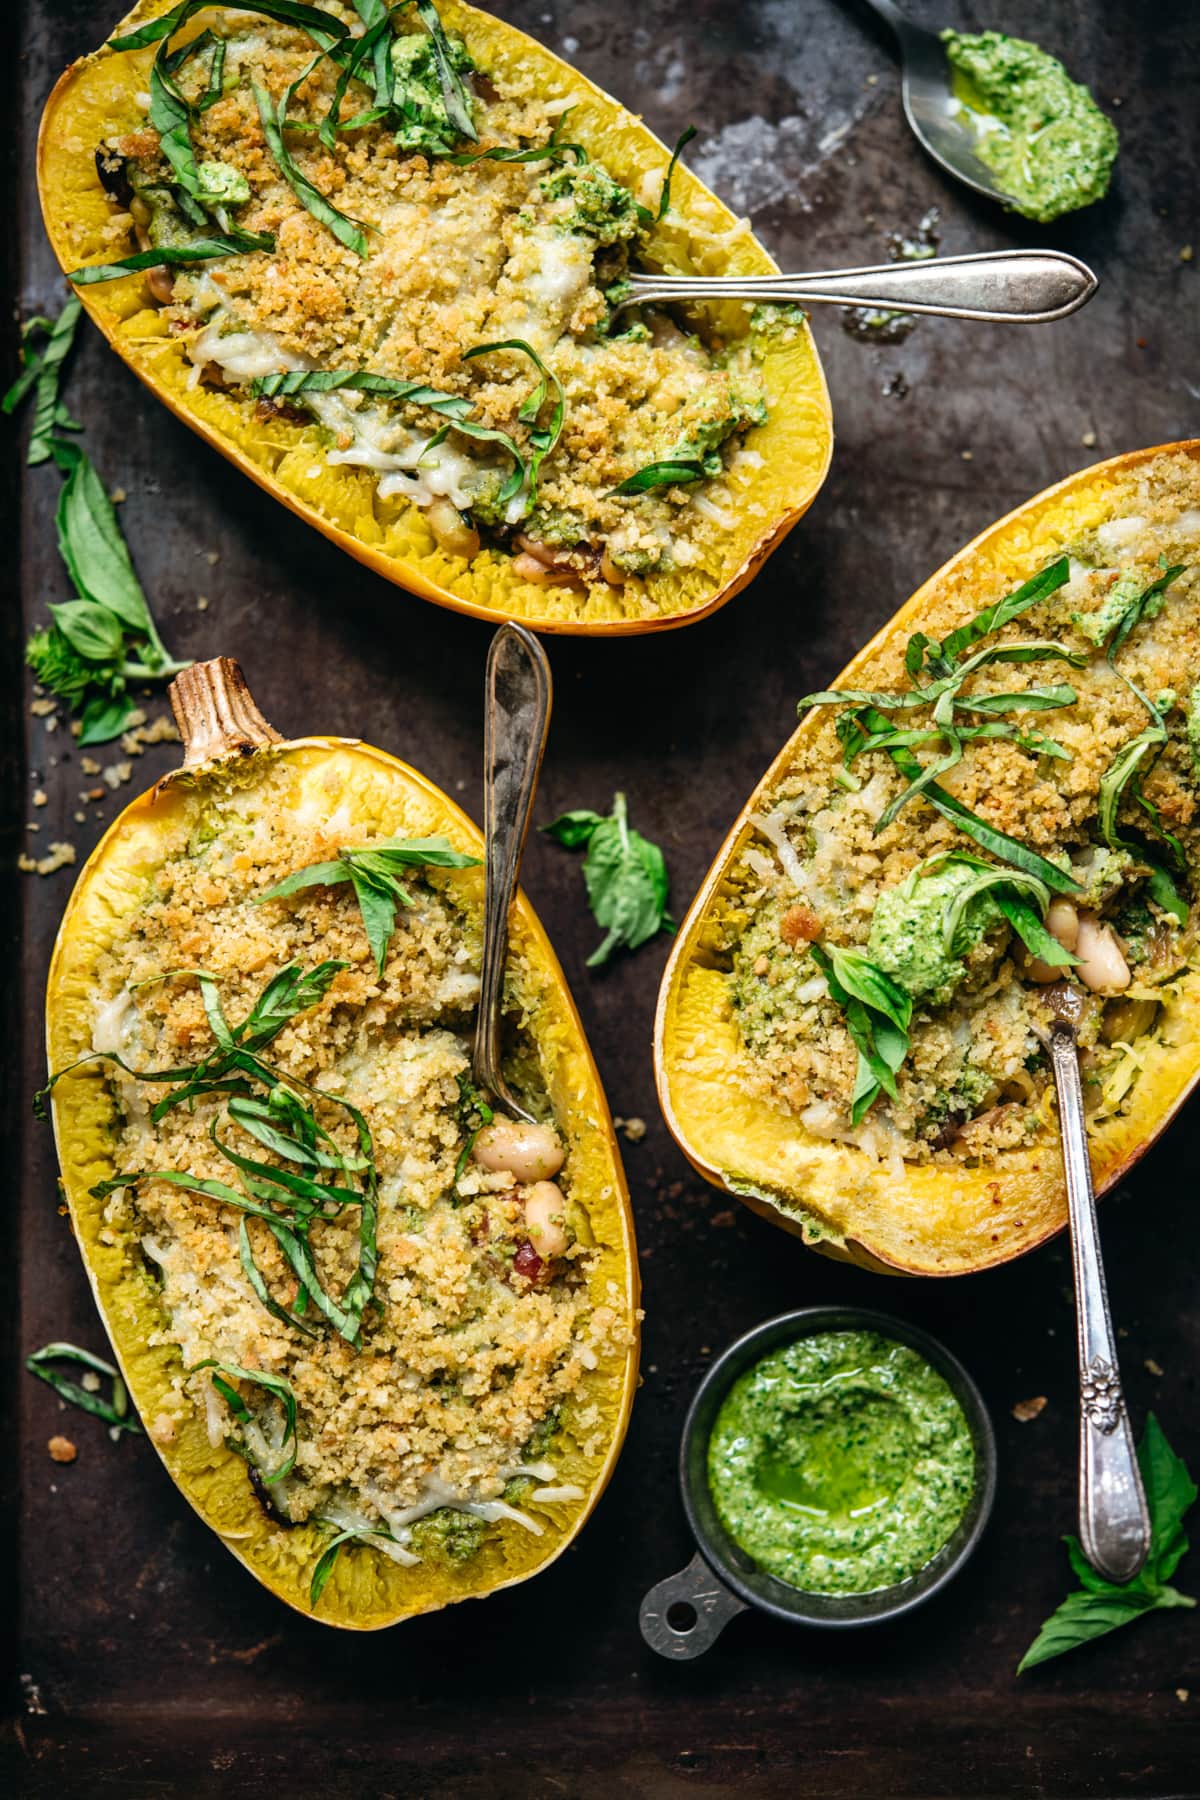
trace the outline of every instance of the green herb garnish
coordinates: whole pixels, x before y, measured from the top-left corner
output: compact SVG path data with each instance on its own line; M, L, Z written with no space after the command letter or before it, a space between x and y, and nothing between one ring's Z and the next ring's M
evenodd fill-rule
M1195 1607L1196 1601L1168 1584L1189 1545L1183 1526L1184 1517L1197 1498L1197 1490L1183 1461L1173 1453L1153 1412L1147 1418L1138 1456L1151 1522L1151 1547L1145 1566L1133 1580L1122 1585L1113 1584L1093 1570L1075 1536L1065 1538L1072 1569L1081 1584L1048 1619L1018 1666L1018 1674L1128 1623L1152 1610Z
M638 948L662 930L674 933L675 925L666 912L669 881L662 849L629 826L625 795L615 794L612 814L606 817L585 809L570 811L542 829L565 849L587 848L583 869L589 904L597 922L608 934L587 959L588 968L605 964L615 947Z
M60 397L60 388L65 360L72 346L82 309L80 300L72 294L55 321L41 316L28 319L21 331L21 372L0 402L0 411L9 416L18 408L32 388L35 393L34 419L26 459L27 465L36 466L52 458L52 438L60 431L80 431L83 427L71 417ZM45 337L42 349L34 349L34 339Z
M683 148L697 135L697 128L690 124L680 135L671 153L657 207L653 211L639 204L637 210L640 221L645 229L661 221L669 212L671 201L671 186L676 166Z
M295 371L256 378L250 385L255 396L298 398L302 404L307 393L349 389L428 408L448 421L431 439L423 454L428 454L443 442L451 429L474 440L497 443L513 460L513 469L496 498L499 506L515 498L526 482L526 464L520 448L505 433L479 424L469 417L473 404L462 396L449 394L423 384L359 371Z
M529 431L531 449L526 495L526 511L536 503L538 476L542 463L558 444L565 420L565 394L561 381L544 363L533 347L519 338L475 346L464 354L464 362L494 352L511 351L525 355L531 360L539 376L539 380L518 411L518 419ZM540 426L538 421L552 388L555 398L548 425Z
M470 99L457 69L437 11L431 0L416 0L418 14L429 34L447 118L458 135L477 142L477 133L473 123Z
M912 1012L912 999L894 980L858 950L811 945L810 954L826 978L831 995L845 1013L847 1028L858 1051L859 1058L851 1105L851 1123L857 1125L882 1091L897 1098L895 1077L909 1049L908 1029Z
M380 1538L390 1542L395 1541L392 1533L384 1528L353 1527L338 1531L337 1535L328 1543L315 1564L310 1583L310 1606L315 1609L332 1572L343 1545L348 1541ZM315 1524L332 1524L329 1520L315 1519Z
M257 83L251 83L267 145L284 178L304 207L331 231L336 238L362 258L367 257L368 245L364 226L340 211L300 170L287 146L284 136L288 112L295 95L320 61L319 55L285 91L278 107L268 92Z
M226 1402L234 1416L243 1427L254 1422L250 1408L227 1377L256 1385L283 1404L285 1427L283 1443L284 1457L279 1467L269 1474L260 1470L268 1486L284 1479L294 1467L297 1448L297 1401L291 1385L283 1378L262 1370L249 1370L234 1363L211 1357L190 1366L189 1374L212 1368L212 1385Z
M226 1020L213 975L203 970L176 970L156 979L196 978L216 1047L200 1064L153 1071L137 1070L113 1053L93 1052L54 1074L35 1100L35 1111L44 1112L45 1097L63 1076L96 1061L111 1061L136 1080L169 1087L149 1112L155 1125L175 1106L206 1098L228 1097L226 1119L284 1160L276 1166L242 1154L222 1138L215 1123L209 1129L214 1147L243 1175L246 1192L178 1170L135 1171L110 1178L90 1190L95 1198L148 1181L162 1181L219 1201L265 1223L300 1285L288 1323L301 1323L309 1299L342 1336L357 1348L365 1307L372 1301L377 1263L378 1178L370 1130L362 1113L351 1103L274 1069L258 1054L292 1018L317 1002L346 963L330 959L307 971L289 964L267 984L244 1020L235 1027ZM326 1291L313 1261L307 1235L313 1222L337 1217L348 1204L359 1207L359 1260L339 1300ZM301 1096L341 1108L353 1124L358 1152L343 1154ZM248 1234L241 1241L244 1268L253 1261ZM246 1270L255 1292L263 1300L265 1281ZM266 1090L265 1106L256 1096L256 1086ZM268 1306L277 1317L285 1317L281 1308Z
M64 1401L100 1418L116 1432L143 1433L138 1419L130 1414L128 1393L121 1375L114 1365L86 1350L67 1342L53 1342L30 1354L25 1361L25 1368L50 1386ZM51 1365L63 1362L77 1364L98 1375L106 1377L111 1381L110 1398L106 1400L63 1374Z
M36 369L29 362L4 402L10 412L33 389L38 405L29 460L41 461L41 447L65 476L56 514L58 547L76 591L75 600L51 605L51 627L33 633L26 644L26 659L37 681L81 713L80 745L84 747L109 741L124 731L135 708L126 690L130 681L168 679L188 665L170 658L162 642L134 568L111 501L91 461L77 443L55 434L66 415L59 393L62 360L78 315L78 301L70 300L50 333L50 344L58 347L51 361L49 344Z
M210 233L183 244L163 245L133 254L113 262L80 267L70 272L66 278L78 286L118 279L127 274L162 266L183 266L255 250L271 251L276 247L272 234L251 234L240 232Z
M397 905L412 906L412 896L400 879L401 872L422 867L463 868L479 865L479 859L456 851L443 835L421 839L397 838L383 839L373 845L342 849L338 859L312 865L297 871L255 899L257 904L286 897L311 886L333 886L349 882L353 887L378 974L383 975L388 946L395 927Z
M657 488L686 484L704 479L708 473L703 460L698 458L669 458L648 463L609 492L608 497L639 495Z
M248 12L302 28L324 47L349 35L346 25L333 15L299 0L221 0L225 10ZM109 40L108 48L115 51L136 50L172 36L195 14L212 5L212 0L179 0L173 8L132 32Z

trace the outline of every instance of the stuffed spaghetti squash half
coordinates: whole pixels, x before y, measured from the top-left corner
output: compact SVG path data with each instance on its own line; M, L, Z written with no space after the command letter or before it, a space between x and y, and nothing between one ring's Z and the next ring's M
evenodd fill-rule
M860 653L833 687L800 701L801 722L740 816L683 924L660 991L655 1040L660 1099L680 1146L703 1174L827 1252L892 1272L954 1275L1018 1256L1064 1226L1066 1201L1045 1034L1050 985L1068 981L1084 996L1080 1040L1095 1188L1109 1189L1168 1124L1200 1077L1200 444L1192 442L1126 455L1074 475L996 524L933 576Z
M730 303L689 313L619 307L631 267L704 275L769 271L775 266L749 232L629 112L529 37L457 0L310 6L283 0L205 7L192 0L141 0L102 48L69 68L48 101L39 146L39 184L48 236L98 327L168 407L278 499L387 579L440 604L483 617L511 616L543 630L620 635L694 621L735 594L817 494L832 451L828 394L806 321L798 312Z
M47 1022L53 1120L73 1226L103 1318L147 1432L180 1490L236 1557L281 1600L332 1625L369 1630L528 1578L559 1555L589 1516L620 1452L636 1378L637 1270L629 1203L605 1099L575 1009L544 933L523 897L513 910L506 989L506 1076L539 1123L508 1119L472 1084L470 1046L478 990L482 888L480 833L444 795L404 763L351 739L278 740L248 699L235 664L219 662L186 671L173 694L190 751L184 769L125 810L85 866L63 920L49 975Z

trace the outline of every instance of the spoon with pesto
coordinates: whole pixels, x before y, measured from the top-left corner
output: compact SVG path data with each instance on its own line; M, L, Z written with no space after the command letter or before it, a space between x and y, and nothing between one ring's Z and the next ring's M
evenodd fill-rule
M908 122L924 149L945 171L975 191L1035 221L1047 222L1102 199L1107 191L1118 149L1118 133L1084 86L1073 81L1060 61L1033 43L995 31L968 34L930 31L913 23L892 0L860 0L892 29L902 56L902 100Z

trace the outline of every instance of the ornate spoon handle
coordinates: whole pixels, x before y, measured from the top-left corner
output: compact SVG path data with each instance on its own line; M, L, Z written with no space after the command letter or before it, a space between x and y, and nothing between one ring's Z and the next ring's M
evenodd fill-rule
M1150 1521L1122 1389L1099 1242L1075 1034L1070 1024L1058 1023L1050 1027L1049 1046L1057 1090L1070 1218L1076 1302L1081 1404L1079 1534L1087 1558L1100 1573L1117 1584L1131 1580L1144 1564L1150 1545Z
M533 1115L515 1100L504 1081L501 1064L501 1021L509 919L549 725L552 685L548 659L537 638L524 627L508 622L497 631L489 651L486 674L484 820L486 847L484 926L480 997L473 1056L474 1078L515 1115L532 1121Z
M1016 250L798 274L701 277L637 273L628 278L629 291L614 310L651 301L748 299L761 301L823 303L901 309L910 312L1001 322L1046 322L1067 316L1088 301L1097 289L1098 279L1090 268L1075 257L1056 251Z

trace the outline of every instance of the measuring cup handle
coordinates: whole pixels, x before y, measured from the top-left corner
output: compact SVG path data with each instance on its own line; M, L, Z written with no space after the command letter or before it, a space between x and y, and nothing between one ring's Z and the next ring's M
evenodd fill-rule
M672 1660L691 1660L707 1652L731 1618L748 1609L743 1602L720 1582L698 1552L686 1568L658 1583L646 1593L639 1610L639 1625L646 1644L658 1654ZM675 1623L668 1615L677 1608Z

